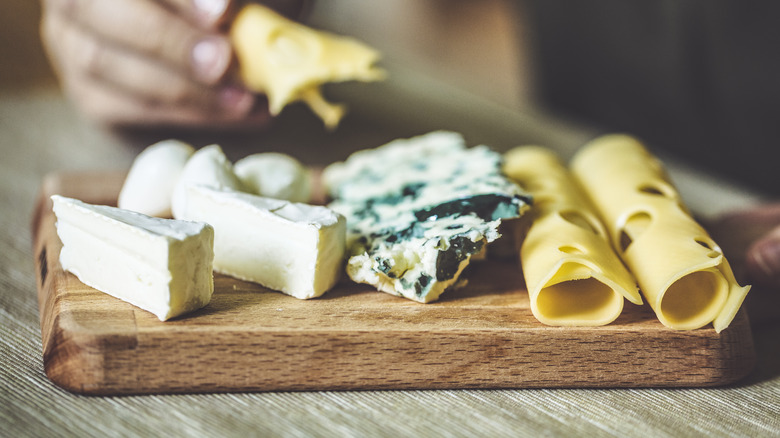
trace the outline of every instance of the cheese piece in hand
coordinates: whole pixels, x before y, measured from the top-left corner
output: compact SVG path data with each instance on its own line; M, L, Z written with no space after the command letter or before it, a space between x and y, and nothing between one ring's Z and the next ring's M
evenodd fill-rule
M553 326L596 326L608 324L620 316L625 298L636 304L642 303L635 281L612 248L606 231L595 211L570 174L553 151L542 147L526 146L513 149L505 155L504 171L512 179L527 189L534 198L533 220L521 247L521 263L529 294L532 313L542 323Z
M239 61L241 78L250 89L267 95L271 114L276 115L291 102L304 101L324 122L327 127L335 129L344 113L343 107L328 102L323 98L320 87L325 83L355 80L366 81L376 81L384 78L385 72L373 65L379 60L379 52L354 39L315 30L286 18L266 7L256 4L250 4L243 7L231 27L231 38Z
M296 159L288 155L280 153L269 152L252 154L237 161L232 168L248 191L260 196L286 200L293 202L307 203L310 199L311 193L311 179L310 172Z
M213 292L213 277L212 270L214 231L207 223L155 218L135 212L102 205L93 205L54 194L52 198L58 236L63 244L59 259L63 269L74 274L85 284L150 312L163 321L203 307L209 303Z
M246 189L234 172L232 163L228 160L221 148L214 144L202 148L193 154L184 167L174 189L172 200L172 212L174 217L181 219L186 208L188 186L203 185L216 188L227 188L239 191L245 191Z
M215 228L214 261L214 270L244 280L251 281L300 299L307 299L320 296L336 284L342 271L345 248L345 218L325 207L296 203L228 190L223 190L200 186L190 186L184 215L187 219L207 222Z
M728 326L736 314L750 288L738 286L730 266L721 250L708 234L690 215L677 192L666 175L662 163L634 138L624 135L608 135L596 139L584 146L575 156L571 165L573 172L599 211L604 220L614 246L636 279L644 295L660 321L666 326L676 329L696 329L711 322L718 333Z
M355 281L373 285L379 290L423 303L434 301L449 287L456 285L463 271L473 258L482 252L487 244L499 238L498 228L502 220L520 217L529 206L529 196L501 173L501 156L485 146L466 148L464 140L459 134L451 132L433 132L419 137L396 140L381 147L355 152L346 161L328 166L323 175L327 190L334 200L329 206L347 217L349 258L346 272Z
M171 205L173 192L187 161L194 154L194 148L189 144L176 140L165 140L147 147L136 158L131 167L118 197L118 207L142 213L150 216L167 217L172 216Z

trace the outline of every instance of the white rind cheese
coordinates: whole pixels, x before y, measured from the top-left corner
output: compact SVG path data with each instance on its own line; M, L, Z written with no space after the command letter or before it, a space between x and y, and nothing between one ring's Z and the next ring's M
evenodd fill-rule
M445 289L455 284L473 256L482 252L486 244L499 238L498 227L502 219L518 218L529 205L530 197L501 173L501 156L484 146L467 148L460 134L449 132L434 132L420 137L397 140L375 149L356 152L344 162L333 164L325 169L323 176L327 191L334 200L329 206L347 217L348 274L353 280L374 285L379 290L424 303L436 300Z
M177 140L164 140L146 148L135 159L126 178L118 198L118 207L139 212L150 216L165 217L172 217L171 205L174 189L187 162L195 151L191 145Z
M233 167L234 172L249 192L260 196L286 200L296 202L308 203L311 195L311 181L310 172L296 159L286 154L271 152L266 153L258 153L247 156L237 161Z
M258 283L268 288L282 292L300 299L307 299L320 296L335 285L339 279L342 270L345 247L345 218L323 206L315 206L262 197L246 193L211 188L204 186L191 186L188 191L187 208L183 216L189 219L207 222L215 228L214 270L240 279Z
M52 199L54 212L57 218L56 228L63 246L59 259L63 269L74 274L85 284L150 312L163 321L203 307L210 302L213 291L213 278L212 269L214 229L206 223L154 218L136 212L105 206L88 204L74 199L53 195Z
M219 145L214 144L200 149L188 160L174 189L172 200L172 210L174 218L181 218L186 208L188 186L203 185L220 189L226 188L245 192L245 188L234 172L232 163L227 158Z

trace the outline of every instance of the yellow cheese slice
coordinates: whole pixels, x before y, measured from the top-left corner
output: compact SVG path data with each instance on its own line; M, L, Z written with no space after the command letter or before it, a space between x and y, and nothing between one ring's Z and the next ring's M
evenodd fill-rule
M608 324L616 319L622 311L625 298L636 304L642 303L635 281L612 249L604 226L568 171L551 150L535 146L524 146L509 151L505 156L504 172L511 178L526 188L534 197L534 217L520 250L522 267L528 290L532 313L542 323L554 326L595 326Z
M598 138L583 147L572 160L571 169L600 212L619 254L635 277L642 291L661 323L671 328L684 330L700 328L712 322L717 333L727 327L736 314L750 288L738 286L731 269L721 250L708 234L690 215L665 172L662 163L634 138L624 135L611 135Z
M241 9L231 28L231 38L240 66L240 74L243 81L251 90L267 94L271 114L276 115L290 102L303 101L321 118L327 127L336 128L344 113L344 106L329 103L322 95L321 86L328 82L339 82L352 80L371 81L383 79L386 73L374 65L380 58L379 52L354 39L315 30L286 18L266 7L256 4L248 4Z

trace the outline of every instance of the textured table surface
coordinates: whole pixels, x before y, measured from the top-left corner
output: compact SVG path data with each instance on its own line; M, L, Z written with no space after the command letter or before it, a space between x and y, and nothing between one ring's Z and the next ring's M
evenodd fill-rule
M41 341L29 219L43 175L56 170L126 169L139 150L164 134L158 132L127 136L107 132L80 119L55 87L14 83L0 86L0 341L0 436L387 436L669 436L780 436L780 324L775 320L753 326L758 363L749 377L729 387L698 389L603 389L317 392L227 394L113 397L89 397L73 395L52 384L42 372ZM393 128L357 120L349 121L344 131L325 136L307 115L294 112L269 133L231 136L202 133L189 138L197 147L218 139L234 158L254 151L284 148L308 163L316 164L343 158L347 150L363 146L375 146L394 136L421 132L422 127ZM579 140L578 136L518 127L517 142ZM697 188L708 186L692 183L691 196L698 196ZM691 176L677 173L681 180Z

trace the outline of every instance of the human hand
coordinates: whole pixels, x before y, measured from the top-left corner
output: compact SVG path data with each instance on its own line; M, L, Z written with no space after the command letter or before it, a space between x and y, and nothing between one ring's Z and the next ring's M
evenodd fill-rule
M746 210L727 214L710 224L715 239L731 262L742 283L753 284L753 289L748 296L747 302L752 321L774 320L780 318L780 203L771 203Z
M42 38L65 91L89 117L112 126L166 125L219 126L250 125L262 126L270 120L266 103L234 80L231 70L234 63L233 51L226 33L238 0L45 0L42 22ZM270 6L290 12L301 8L301 0L279 0Z

